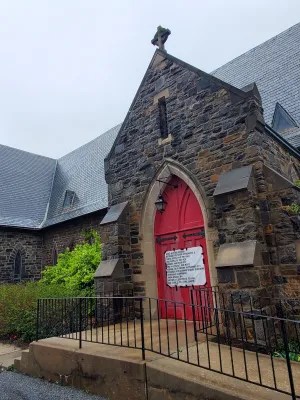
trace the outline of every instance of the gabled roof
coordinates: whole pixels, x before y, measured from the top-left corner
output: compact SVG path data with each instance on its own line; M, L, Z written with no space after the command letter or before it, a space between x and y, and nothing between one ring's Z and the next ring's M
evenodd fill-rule
M159 49L156 49L142 80L139 86L128 111L124 120L120 127L118 136L121 137L123 129L128 119L132 112L134 106L138 99L140 93L147 78L149 72L151 72L151 67L162 60L167 59L172 62L193 73L205 82L205 85L217 85L220 87L224 87L231 92L242 99L242 98L246 98L251 95L256 95L260 96L255 83L247 86L247 88L240 89L227 82L226 82L211 74L205 72L184 61L173 56L166 52ZM118 137L117 137L107 157L108 158L118 144Z
M213 75L239 88L241 88L252 82L256 83L262 98L265 120L267 124L271 125L276 103L279 102L296 121L300 121L300 22L285 31L256 47L243 54L212 72Z
M47 217L43 227L51 225L102 209L107 207L108 203L107 194L107 185L105 181L104 166L104 159L112 146L120 127L120 124L100 136L63 157L58 160L56 170ZM69 209L64 209L63 206L66 190L75 191L75 197L74 205Z
M6 226L35 229L39 229L86 214L102 209L107 207L107 187L104 175L104 159L112 146L118 132L120 124L90 142L57 160L41 156L5 146L0 145L0 225ZM64 197L67 190L74 191L76 196L73 207L67 210L63 208Z

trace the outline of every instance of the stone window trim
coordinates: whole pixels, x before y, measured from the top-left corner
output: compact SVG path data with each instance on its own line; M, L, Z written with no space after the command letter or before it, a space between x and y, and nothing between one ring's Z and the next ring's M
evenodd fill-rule
M159 146L168 144L172 142L173 138L172 134L169 133L167 137L165 139L161 138L158 139L158 144Z
M158 102L159 118L160 132L161 138L164 139L168 138L169 135L168 130L168 123L167 108L166 99L164 96L160 98L159 97Z
M10 262L12 269L12 281L17 282L22 281L22 279L26 278L25 266L25 262L26 254L25 250L21 245L17 245L12 251L10 257Z
M55 242L52 249L52 264L54 267L57 263L58 259L58 255L57 246Z
M160 100L163 96L166 99L170 97L169 89L164 89L164 90L156 94L153 99L153 105L157 105L159 101L159 98Z

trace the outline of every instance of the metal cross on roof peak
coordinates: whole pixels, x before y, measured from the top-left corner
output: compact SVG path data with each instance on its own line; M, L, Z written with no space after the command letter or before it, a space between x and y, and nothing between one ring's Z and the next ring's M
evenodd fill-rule
M167 41L168 37L171 33L172 32L168 29L158 26L157 31L154 36L154 37L151 42L153 45L158 46L159 49L163 51L166 51L164 45L165 42Z

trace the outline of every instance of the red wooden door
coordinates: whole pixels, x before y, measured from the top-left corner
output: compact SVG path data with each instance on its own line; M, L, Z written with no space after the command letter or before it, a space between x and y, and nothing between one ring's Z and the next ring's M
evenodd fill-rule
M156 259L157 269L158 295L159 299L171 300L167 302L160 302L161 305L160 314L162 318L182 318L192 319L192 309L188 306L183 306L183 303L187 304L191 304L190 293L190 287L170 287L167 283L167 274L165 258L165 253L168 251L198 247L202 248L206 281L205 287L210 287L210 281L207 254L206 243L204 235L204 224L203 215L199 204L194 194L188 186L180 179L174 176L169 183L178 187L167 185L163 195L164 199L167 203L165 211L162 213L156 212L155 223Z

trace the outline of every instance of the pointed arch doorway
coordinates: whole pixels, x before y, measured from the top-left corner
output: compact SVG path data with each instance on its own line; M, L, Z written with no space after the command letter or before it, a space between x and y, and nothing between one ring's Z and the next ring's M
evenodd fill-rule
M182 265L179 258L193 251L202 258L204 266L201 279L201 286L207 287L211 287L207 251L204 227L204 217L199 203L193 192L185 182L176 176L172 176L162 195L166 203L165 212L156 211L154 228L158 294L159 299L171 300L167 302L161 302L160 312L161 318L183 318L192 319L192 308L183 304L190 304L190 290L192 285L184 283L180 269ZM170 271L170 262L167 269L166 259L170 260L170 257L174 260L172 268L172 274L175 270L175 281ZM172 302L176 302L176 307Z

